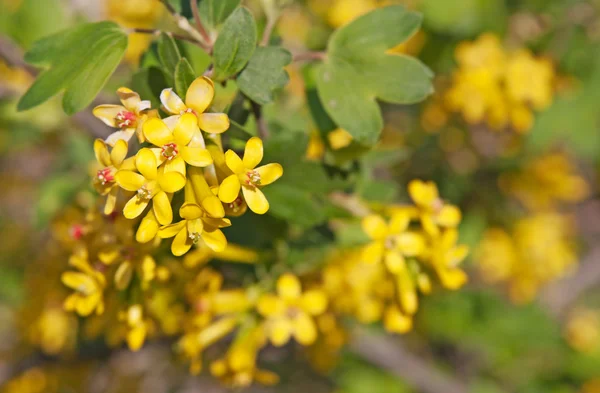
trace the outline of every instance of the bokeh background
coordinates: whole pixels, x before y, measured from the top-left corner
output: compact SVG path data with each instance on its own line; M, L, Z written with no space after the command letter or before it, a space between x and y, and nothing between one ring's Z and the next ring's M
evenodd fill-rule
M359 193L365 201L387 203L407 199L406 184L416 178L435 180L444 198L459 206L464 214L459 238L472 249L465 266L470 281L461 291L436 293L423 300L412 331L400 338L356 334L338 360L319 353L317 360L288 350L266 350L265 361L276 365L283 381L273 388L252 387L251 391L375 393L457 393L461 392L600 393L600 203L598 192L600 148L600 0L299 0L289 2L273 33L291 53L323 50L332 31L374 8L397 3L424 13L423 28L406 43L391 51L417 56L435 72L436 93L421 104L409 106L383 105L385 128L376 153L361 178ZM227 390L209 377L191 377L172 355L168 344L151 342L137 354L89 341L75 352L75 344L84 334L76 317L61 310L67 291L58 280L67 263L47 242L61 232L54 220L70 203L92 199L89 182L93 137L106 136L106 129L86 111L67 118L56 98L31 111L16 113L16 102L33 80L35 71L23 63L23 54L35 40L81 21L109 19L127 27L160 28L171 23L159 1L145 0L0 0L0 390L13 393L56 392L218 392ZM289 65L290 83L266 112L269 120L304 131L309 137L305 157L320 160L326 144L336 151L336 159L343 163L356 151L350 136L340 129L323 139L306 108L307 80L303 63ZM108 94L130 81L151 37L132 34L125 61L105 89ZM231 101L234 90L220 87L219 100ZM197 55L193 66L203 70L210 60ZM262 12L257 1L243 1L257 16Z

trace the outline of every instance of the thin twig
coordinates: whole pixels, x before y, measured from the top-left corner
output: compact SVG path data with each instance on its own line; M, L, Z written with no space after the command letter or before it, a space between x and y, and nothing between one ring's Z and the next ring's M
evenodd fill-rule
M262 109L261 105L249 99L251 104L252 110L256 121L258 133L263 140L269 137L270 133L268 129L268 126L262 114Z
M131 29L131 31L135 33L148 34L157 36L162 33L162 31L158 29L136 28ZM193 43L201 47L206 50L207 48L201 43L190 37L177 34L169 33L173 37L177 39Z
M581 262L579 269L576 273L552 284L545 288L540 298L541 303L551 314L557 318L562 318L571 305L583 294L600 283L600 247L596 245Z
M353 332L350 350L372 363L382 368L406 382L419 391L425 393L468 393L466 384L441 371L432 364L407 350L401 345L401 341L388 336L370 333L363 329L357 329Z
M160 0L165 7L175 20L179 28L186 32L195 40L207 50L209 50L208 43L204 41L204 38L200 32L190 24L188 20L183 16L178 13L170 3L166 0Z
M310 61L321 61L325 60L326 56L325 52L318 51L314 51L312 52L308 52L298 53L293 56L293 61L295 62Z
M206 43L209 48L212 48L212 41L210 36L204 27L200 17L198 6L198 0L190 0L190 4L194 18L197 30L203 36Z
M277 23L278 19L278 17L267 17L267 22L265 26L260 44L261 46L265 46L269 44L270 38L272 34L273 30Z

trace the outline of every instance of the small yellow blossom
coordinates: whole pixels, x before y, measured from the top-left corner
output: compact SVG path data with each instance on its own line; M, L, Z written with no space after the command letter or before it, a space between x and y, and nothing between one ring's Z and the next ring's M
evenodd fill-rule
M205 112L213 101L214 95L214 85L211 79L205 76L201 76L194 80L187 90L184 102L171 88L165 89L161 92L160 99L164 110L168 113L177 117L187 113L193 113L197 118L198 125L201 130L208 133L223 133L229 128L230 124L228 116L223 113L211 113Z
M313 318L323 313L327 306L327 298L324 292L318 289L313 289L302 292L301 284L298 278L291 274L284 274L277 280L276 289L277 294L265 294L260 297L257 306L258 312L266 318L265 325L268 338L276 346L285 345L293 336L300 344L307 345L314 343L317 337L317 328Z
M444 203L439 196L437 186L432 182L425 182L418 180L412 180L408 186L408 193L419 209L420 219L424 229L430 236L437 236L440 232L440 228L455 228L459 223L461 219L461 215L460 211L456 206Z
M152 200L153 210L159 223L163 225L167 225L171 223L173 218L171 204L167 193L173 193L180 190L185 186L186 179L180 172L165 172L164 167L157 169L158 162L154 153L150 149L144 148L137 153L135 160L136 168L140 173L129 170L121 170L117 172L115 178L118 185L122 188L128 191L135 191L136 193L126 204L123 211L125 217L131 219L139 217Z
M139 94L125 87L121 87L116 91L121 101L122 105L100 105L94 108L93 114L110 127L117 128L121 130L113 133L106 139L106 143L112 146L119 140L129 141L133 134L136 134L140 143L145 140L142 130L143 125L147 119L158 117L157 111L151 109L151 102L146 100L142 101Z
M131 170L135 169L134 158L125 159L128 149L128 143L124 140L117 140L109 153L106 143L100 139L96 139L94 143L94 149L96 160L103 166L97 172L93 180L93 184L96 190L102 195L108 195L104 209L104 214L111 214L114 210L117 198L119 188L115 181L116 172L121 169L127 169Z
M225 203L232 203L237 199L241 188L242 194L248 206L254 213L263 214L267 212L269 208L269 204L265 196L259 188L272 183L282 176L283 172L282 166L277 163L272 163L256 167L262 161L263 155L263 145L261 139L256 137L251 137L246 144L243 159L242 159L232 150L228 150L225 155L226 164L233 174L224 179L220 186L218 191L219 199Z
M565 337L570 346L578 351L588 353L593 353L600 350L600 312L588 309L577 309L569 316L565 330Z
M83 251L78 255L73 255L70 260L69 263L79 271L70 271L63 273L61 279L62 283L76 292L68 296L63 305L67 311L75 311L81 316L88 316L94 312L99 315L104 312L104 305L103 292L106 285L106 281L103 274L92 268L87 260L87 252Z

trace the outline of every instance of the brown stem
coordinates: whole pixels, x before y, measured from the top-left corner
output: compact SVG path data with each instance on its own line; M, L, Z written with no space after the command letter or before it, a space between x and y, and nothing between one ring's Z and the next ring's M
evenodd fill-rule
M269 137L270 134L268 128L267 124L262 114L262 106L257 103L251 100L250 100L253 113L256 121L258 133L263 140Z
M372 334L363 329L355 329L350 344L350 350L372 363L382 368L406 382L419 391L425 393L468 393L468 388L464 383L443 372L430 363L409 351L402 345L400 340L389 336Z
M308 52L298 53L293 56L293 61L295 62L310 61L322 61L326 59L326 53L324 52L316 51L314 52Z
M205 40L208 47L212 47L211 37L210 36L204 27L200 17L198 6L198 0L190 0L190 4L195 22L196 28Z
M170 13L177 23L178 27L186 32L205 50L210 51L209 43L205 39L205 38L197 29L193 27L187 19L183 16L179 14L167 0L159 0L165 6L169 13Z
M278 18L273 17L269 17L268 16L266 25L264 30L260 44L261 46L265 46L268 45L271 36L278 19Z

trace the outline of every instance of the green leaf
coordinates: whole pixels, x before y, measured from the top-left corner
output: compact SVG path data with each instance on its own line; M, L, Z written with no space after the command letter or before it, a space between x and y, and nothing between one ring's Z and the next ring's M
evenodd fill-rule
M420 27L421 17L418 13L408 11L403 7L398 5L380 8L359 18L335 32L329 42L327 58L317 71L317 87L321 101L327 113L338 126L348 131L358 143L371 145L376 142L383 127L383 121L377 99L394 104L411 104L421 101L433 92L431 80L433 75L429 69L417 59L403 55L389 55L384 52L407 40Z
M169 35L163 32L160 36L158 42L158 56L161 64L164 70L166 77L168 81L172 81L178 64L181 59L181 55L177 46L173 38Z
M472 36L484 31L490 31L502 33L506 26L506 20L508 14L505 1L501 0L462 0L451 6L448 6L447 0L422 0L420 4L420 8L425 17L424 19L427 26L433 30L447 34L451 34L459 36Z
M176 66L174 79L175 81L175 89L177 94L184 99L186 95L187 91L189 87L196 77L193 69L189 62L183 57Z
M199 11L203 22L208 28L216 28L221 25L240 3L240 0L201 0L199 7Z
M18 111L26 110L34 107L46 101L61 91L66 91L63 100L63 108L67 114L71 115L83 109L90 104L119 64L127 47L127 35L113 22L99 22L79 26L56 34L35 43L31 51L26 54L26 60L38 65L48 65L49 69L42 71L36 80L18 103Z
M214 46L214 70L213 79L220 81L225 80L241 71L251 58L257 43L257 30L254 18L246 8L242 7L235 10L226 20Z
M284 67L290 63L292 59L291 54L286 50L280 47L259 47L255 51L247 66L241 73L237 79L238 86L243 93L251 99L259 104L264 105L273 101L273 91L283 87L289 82L289 77Z

